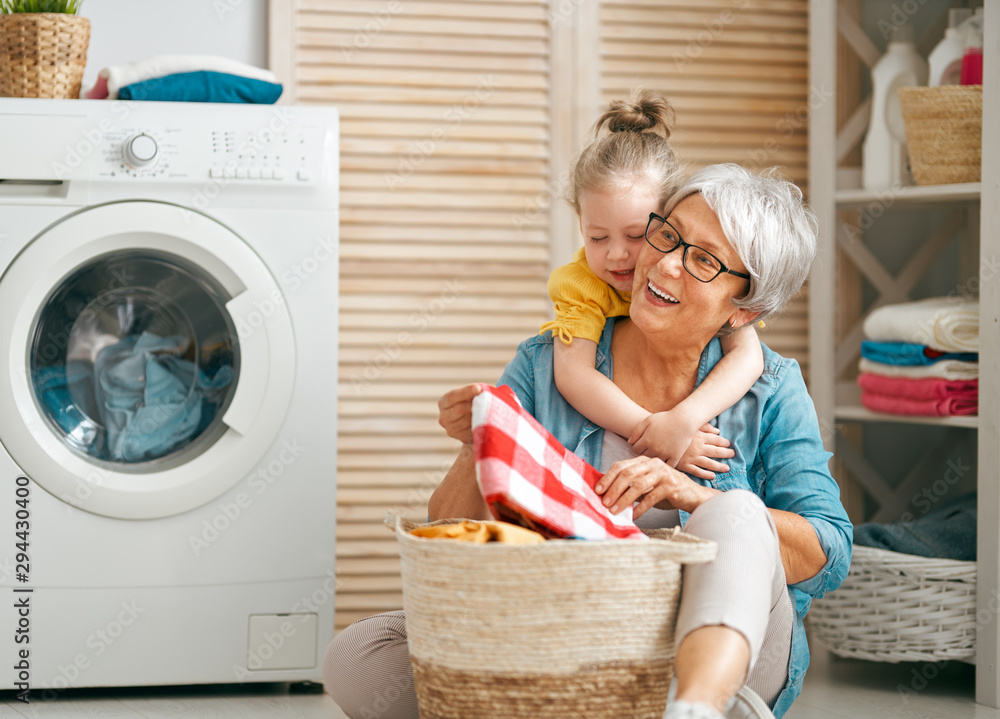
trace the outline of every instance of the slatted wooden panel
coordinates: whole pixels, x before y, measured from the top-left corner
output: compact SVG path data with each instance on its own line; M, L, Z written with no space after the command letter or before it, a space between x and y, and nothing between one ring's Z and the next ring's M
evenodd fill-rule
M807 0L603 0L600 15L601 85L602 103L628 95L635 86L661 89L670 96L677 110L677 128L673 142L680 158L691 171L717 162L735 162L754 169L780 165L784 176L807 190L807 117L810 102L829 102L834 99L817 88L811 99L808 85ZM778 353L798 359L807 373L807 298L805 290L760 332L762 340Z
M545 1L474 0L442 1L296 0L294 69L296 102L335 103L342 116L340 355L338 498L338 563L337 628L375 612L402 607L396 540L381 524L388 507L399 507L416 520L426 517L426 501L455 456L457 446L437 424L436 401L445 391L465 383L496 380L519 341L535 333L550 311L545 285L549 269L549 41Z
M495 380L519 340L534 334L550 310L544 286L551 262L562 263L579 241L558 200L570 157L601 106L639 86L662 88L678 107L677 148L691 169L714 162L735 161L754 167L782 164L797 183L806 178L806 0L558 0L271 0L271 64L286 83L286 97L298 103L334 103L342 113L340 375L338 491L338 628L370 613L402 606L395 540L380 524L388 506L399 507L415 519L425 516L427 500L458 449L436 424L436 400L445 390L466 382ZM762 333L772 347L806 364L805 299L796 301Z

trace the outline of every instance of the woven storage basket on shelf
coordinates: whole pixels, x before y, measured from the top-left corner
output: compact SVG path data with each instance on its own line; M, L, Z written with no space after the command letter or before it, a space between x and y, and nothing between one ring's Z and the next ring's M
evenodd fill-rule
M712 561L717 545L674 530L661 530L652 541L550 540L536 545L484 544L414 537L406 532L416 526L398 517L394 518L400 550L407 632L421 719L601 719L660 719L664 711L675 658L674 629L680 589L681 564Z
M79 98L90 36L90 21L86 18L68 14L52 13L0 14L0 97L60 98Z
M982 95L982 85L948 85L936 87L899 87L899 93L912 174L918 185L926 185L977 182L981 179Z
M811 633L837 656L883 662L957 660L969 660L975 656L976 626L976 562L921 557L855 545L848 577L839 589L814 602L807 616Z

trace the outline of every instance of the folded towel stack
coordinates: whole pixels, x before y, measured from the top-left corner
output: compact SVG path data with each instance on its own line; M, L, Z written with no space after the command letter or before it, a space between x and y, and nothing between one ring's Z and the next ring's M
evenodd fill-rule
M214 102L273 104L281 96L282 88L272 72L224 57L205 55L161 55L129 63L107 67L100 71L96 83L84 96L89 99L111 99L157 101Z
M886 306L873 311L865 321L863 328L867 340L862 342L859 381L862 405L873 411L904 415L937 416L973 415L978 410L978 392L979 306L977 301L956 297L938 298Z

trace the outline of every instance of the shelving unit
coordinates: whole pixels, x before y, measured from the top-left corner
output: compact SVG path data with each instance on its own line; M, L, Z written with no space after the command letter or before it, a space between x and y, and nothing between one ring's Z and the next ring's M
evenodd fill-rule
M1000 608L996 597L1000 566L1000 273L983 273L979 285L980 315L979 417L918 418L879 414L861 407L855 383L836 380L859 355L862 323L857 322L838 343L835 333L835 315L838 290L838 248L875 287L879 295L868 311L884 304L908 301L915 282L934 266L935 259L963 224L970 240L963 245L962 274L968 278L1000 261L1000 103L1000 1L985 0L982 182L978 183L898 188L872 192L864 189L837 190L837 166L863 137L870 108L867 101L860 103L838 134L836 101L817 102L810 113L810 200L820 222L820 248L810 276L810 340L811 390L827 446L852 473L864 489L882 507L873 519L889 522L902 497L915 488L909 477L898 487L888 487L841 431L848 424L875 422L933 425L947 428L944 445L970 430L977 432L978 458L977 616L976 701L982 704L1000 708ZM929 230L927 239L898 273L888 273L865 244L861 229L849 234L839 214L845 211L906 210L926 207L951 210L941 227ZM838 2L810 0L810 84L817 97L836 97L838 36L842 37L869 67L879 56L874 43ZM929 448L927 462L942 457L940 448ZM857 506L844 486L846 506Z

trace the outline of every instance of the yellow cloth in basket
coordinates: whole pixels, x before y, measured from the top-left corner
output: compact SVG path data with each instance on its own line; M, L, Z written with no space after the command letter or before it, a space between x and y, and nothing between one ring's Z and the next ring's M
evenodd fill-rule
M513 544L531 544L543 542L545 538L540 534L528 529L504 522L490 521L479 522L466 520L459 523L442 525L419 527L409 532L416 536L426 538L441 538L461 540L476 543L499 542Z

